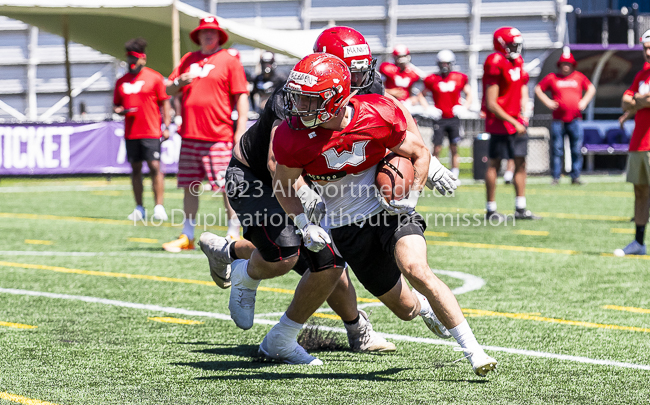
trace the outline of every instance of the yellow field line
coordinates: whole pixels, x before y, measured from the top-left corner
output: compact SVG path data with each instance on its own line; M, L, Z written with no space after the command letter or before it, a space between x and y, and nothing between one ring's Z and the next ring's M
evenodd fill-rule
M36 326L24 324L0 321L0 326L2 326L19 329L35 329L38 327Z
M449 235L448 233L444 232L425 231L424 234L425 236L438 237L448 237Z
M609 233L626 234L635 234L635 229L619 228L611 228Z
M53 243L53 241L45 240L38 240L30 239L26 239L25 238L24 243L28 244L41 245L52 245Z
M596 323L561 319L545 317L527 314L515 313L507 313L490 311L473 309L463 309L463 311L473 315L482 316L492 316L505 317L515 319L529 320L575 326L579 326L591 328L595 328L615 330L620 330L650 333L650 328L645 328Z
M204 322L200 321L190 320L178 318L170 317L148 317L148 319L154 321L158 322L169 323L184 324L189 325L204 324Z
M142 238L127 238L127 241L131 242L142 243L156 244L159 243L158 239Z
M480 243L475 243L451 241L427 241L427 245L440 246L465 247L471 248L490 249L514 251L545 253L558 254L573 255L578 254L581 252L570 250L565 250L546 248L527 247L521 246L503 245L499 245Z
M331 314L321 313L320 313L317 312L312 314L313 317L323 318L337 320L341 320L341 318L339 316Z
M56 404L49 402L29 398L22 396L11 394L7 392L0 392L0 399L22 404L27 405L56 405Z
M91 195L108 196L120 196L124 194L124 192L123 191L111 190L96 190L98 191L93 191L92 190Z
M515 230L514 233L516 234L530 236L548 236L550 232L546 231L542 231L526 230Z
M629 259L635 259L646 260L650 260L650 256L646 255L627 255L622 258ZM614 254L610 253L601 253L601 256L606 257L616 257Z
M637 313L650 314L650 309L631 307L627 307L612 305L605 305L601 308L608 309L622 311L633 312Z

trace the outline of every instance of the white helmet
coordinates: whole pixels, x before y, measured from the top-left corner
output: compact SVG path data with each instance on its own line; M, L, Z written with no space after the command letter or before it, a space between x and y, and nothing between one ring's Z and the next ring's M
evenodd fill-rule
M450 50L441 50L437 55L437 62L440 63L455 63L455 57L454 53Z

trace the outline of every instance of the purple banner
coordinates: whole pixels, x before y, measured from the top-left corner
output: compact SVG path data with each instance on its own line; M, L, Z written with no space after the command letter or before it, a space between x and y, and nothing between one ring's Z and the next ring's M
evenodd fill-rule
M38 175L86 173L90 174L131 173L131 167L127 160L124 136L124 122L107 122L93 123L73 123L42 125L0 125L0 175ZM176 127L172 124L170 139L162 143L161 160L162 168L165 173L176 173L178 169L178 160L182 138L174 132ZM143 164L144 171L148 171L147 165Z

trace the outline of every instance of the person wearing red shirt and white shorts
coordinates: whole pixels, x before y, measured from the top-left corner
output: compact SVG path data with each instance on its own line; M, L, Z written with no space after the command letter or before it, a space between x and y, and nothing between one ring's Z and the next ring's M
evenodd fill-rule
M434 122L433 129L434 129L433 142L434 147L433 156L438 158L440 153L445 134L449 139L449 145L451 156L452 173L458 178L459 172L459 156L457 148L457 144L460 139L460 121L458 115L462 109L469 109L472 102L471 88L468 82L468 77L461 72L453 71L455 56L451 50L441 50L437 56L437 62L441 74L432 74L424 80L425 91L422 93L431 92L435 107L440 110L441 118ZM466 100L463 107L460 100L461 92L465 93ZM423 93L420 104L428 105Z
M179 158L178 187L184 189L184 205L185 219L182 234L177 240L163 244L164 249L171 252L177 252L187 249L194 249L194 231L199 202L199 196L203 190L201 182L207 177L213 191L222 191L229 220L228 237L239 239L239 220L229 204L224 189L225 173L232 155L232 147L246 130L249 105L248 98L248 85L241 62L227 50L220 47L228 40L228 35L218 24L217 17L209 16L200 20L200 25L190 33L190 38L202 48L198 51L187 53L168 78L167 93L171 95L180 94L182 109L182 127L180 132L183 139ZM231 116L234 109L239 113L235 131Z
M128 71L124 76L117 80L114 91L114 112L125 117L125 128L124 133L127 158L132 167L132 186L137 208L127 217L133 221L139 221L147 217L143 204L142 162L146 160L152 180L155 202L153 218L160 221L166 221L168 217L163 206L164 192L164 175L160 168L160 162L161 142L169 138L168 126L171 120L171 112L170 97L166 93L164 77L159 73L146 67L146 57L145 50L147 42L141 38L129 40L126 44ZM162 106L163 129L161 133L161 107Z
M622 249L617 249L613 252L616 256L635 255L646 255L646 246L644 242L646 225L649 219L650 199L650 69L645 69L636 74L632 84L622 97L622 107L624 111L635 115L635 125L629 147L627 166L627 182L634 184L635 200L635 217L636 231L635 240ZM646 66L650 61L650 30L646 30L641 38Z
M496 219L500 223L508 218L497 212L496 198L496 185L497 173L503 159L514 159L515 167L514 183L516 195L514 219L540 219L526 209L525 185L526 181L526 161L528 138L526 131L526 123L520 113L528 101L528 88L529 74L523 69L524 62L521 54L523 47L523 38L518 29L511 27L502 27L495 31L493 41L495 52L489 55L484 64L482 109L486 116L485 123L486 132L490 133L489 148L489 164L485 178L487 196L486 211L486 220Z
M583 141L583 136L577 121L582 118L581 111L585 109L592 99L596 92L595 87L584 74L575 70L577 64L569 49L565 48L557 63L558 73L550 73L541 80L535 87L535 93L542 103L552 110L553 120L551 134L551 170L553 178L552 184L558 184L563 164L564 146L564 135L568 134L570 141L572 167L571 174L572 184L582 184L580 176L583 160L581 149ZM544 93L550 90L552 99Z

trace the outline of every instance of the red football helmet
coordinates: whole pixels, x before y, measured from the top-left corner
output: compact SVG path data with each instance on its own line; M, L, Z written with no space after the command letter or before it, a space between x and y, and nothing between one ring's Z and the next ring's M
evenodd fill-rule
M295 129L300 129L293 121L293 117L299 118L305 128L312 128L330 120L339 113L349 100L351 80L351 73L345 62L337 57L326 53L316 53L307 56L297 63L290 73L284 88L284 109L288 124Z
M520 31L516 28L510 27L501 27L494 32L493 43L495 51L503 54L510 59L515 59L519 57L523 49L523 38Z
M410 52L406 45L400 44L399 44L394 47L393 52L392 52L395 63L400 64L405 64L409 63L411 59Z
M326 29L320 34L315 43L313 49L315 53L322 52L328 53L336 56L344 61L351 71L352 77L351 90L364 90L370 87L374 81L375 69L377 60L373 58L368 44L362 34L352 28L343 26L335 26Z
M565 47L557 63L558 68L562 63L567 63L571 64L574 68L578 65L575 59L571 53L569 48Z

